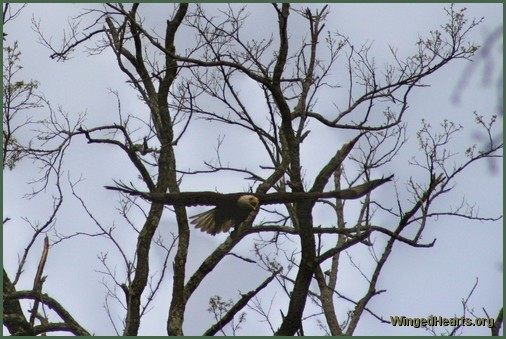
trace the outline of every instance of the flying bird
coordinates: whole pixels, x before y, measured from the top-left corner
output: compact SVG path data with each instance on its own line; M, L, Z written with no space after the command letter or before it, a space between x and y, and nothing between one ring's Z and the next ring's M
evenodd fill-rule
M120 191L131 195L138 196L150 201L164 203L165 205L188 206L207 205L216 207L191 217L191 223L204 232L214 235L220 232L228 232L232 227L236 227L246 220L250 213L258 209L260 205L265 205L291 203L328 198L347 199L356 199L365 195L384 183L390 181L394 175L388 177L374 180L342 190L326 192L286 192L264 193L233 193L223 194L209 191L195 192L161 193L141 192L120 183L115 183L119 186L104 186L108 189Z
M220 232L228 232L232 227L236 227L246 220L250 213L256 210L259 205L259 200L256 196L248 194L240 196L235 202L227 200L218 202L215 208L193 216L189 218L192 219L191 224L193 224L202 231L212 235L215 235Z

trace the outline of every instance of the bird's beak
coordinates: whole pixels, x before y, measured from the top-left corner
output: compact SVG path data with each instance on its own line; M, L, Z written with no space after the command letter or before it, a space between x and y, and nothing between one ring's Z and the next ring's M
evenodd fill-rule
M256 198L251 201L251 205L252 205L254 209L258 209L257 208L259 204L259 200Z

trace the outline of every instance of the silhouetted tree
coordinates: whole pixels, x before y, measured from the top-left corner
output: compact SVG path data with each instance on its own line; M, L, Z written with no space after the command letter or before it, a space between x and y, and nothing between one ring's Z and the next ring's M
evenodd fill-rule
M380 69L374 62L369 45L356 46L346 36L324 30L330 7L296 9L286 3L272 5L272 19L278 22L276 31L265 37L249 38L245 26L250 20L244 8L230 5L216 15L206 14L206 4L177 4L163 27L152 27L142 11L147 4L105 4L103 8L88 10L72 22L61 46L54 46L44 33L40 22L33 21L42 43L52 50L51 58L63 62L83 45L93 54L112 50L118 67L149 111L149 116L123 113L118 93L118 118L113 124L88 126L81 115L75 120L67 114L50 110L50 119L40 125L47 128L41 137L60 142L46 154L39 154L39 159L47 159L46 184L62 175L57 169L71 139L84 138L89 144L110 145L126 155L138 175L131 185L152 195L180 196L182 179L208 175L218 181L223 173L240 173L249 183L251 192L260 196L272 192L319 196L328 191L341 191L391 175L388 164L395 164L406 145L406 118L413 89L423 87L423 80L455 61L471 59L479 49L466 38L479 21L466 19L465 10L447 8L448 23L418 39L415 53L403 58L392 47L391 62ZM476 161L500 156L502 143L494 138L485 149L476 150L472 145L461 148L466 156L455 160L451 138L462 129L459 125L443 119L437 129L424 121L417 134L420 152L410 163L421 175L409 177L404 190L392 192L393 184L383 182L382 189L369 190L353 207L360 211L354 220L348 197L305 199L255 211L191 272L187 264L191 235L186 207L180 204L169 207L161 200L144 201L123 192L119 208L125 227L137 238L134 248L120 241L116 227L98 219L77 190L79 181L70 182L71 191L97 229L96 233L80 232L67 236L59 232L54 215L49 222L56 244L81 235L87 242L99 237L108 239L122 261L110 263L106 254L98 254L108 280L104 284L107 290L105 308L117 334L137 335L144 317L161 291L160 286L170 273L172 278L170 305L157 313L167 312L167 334L182 336L188 302L210 273L230 255L266 271L252 291L241 293L236 301L210 296L209 310L216 318L204 334L226 333L228 324L235 335L246 320L246 309L258 313L276 335L304 335L306 303L311 300L319 310L318 320L324 333L332 335L353 335L366 312L383 322L391 322L370 308L372 298L386 291L377 284L398 242L417 248L431 248L436 240L422 241L428 222L443 215L491 222L501 217L483 217L465 204L453 209L435 205L454 187L458 178ZM39 334L63 329L74 334L88 334L57 301L42 293L42 285L21 291L15 286L23 268L21 264L13 282L4 269L4 323L12 334ZM209 126L255 136L254 144L240 150L246 158L253 153L263 157L257 167L236 163L223 165L218 142L216 163L204 162L205 168L184 170L177 165L179 145L200 135L193 124L200 119L209 122ZM368 281L358 300L342 294L336 286L346 264L356 268ZM37 317L42 324L26 319L18 303L26 298L54 309L64 323L49 323L48 317ZM262 302L261 292L276 284L287 294L278 308L283 316L277 321ZM348 249L363 246L371 250L372 272L362 271L352 257L345 258ZM4 146L4 164L15 161L25 151L18 146L11 128L7 150ZM314 174L304 171L312 160L304 155L306 149L330 155ZM164 213L174 213L177 225L169 239L160 236L160 222ZM253 100L260 106L251 107L249 94L238 90L245 79L264 95ZM234 247L252 239L253 259L233 254ZM478 124L488 136L492 136L495 120L477 115ZM314 221L321 210L332 211L336 220L322 226ZM321 147L311 137L323 133L349 139L343 143L327 138ZM318 99L328 95L337 98L333 108L319 106ZM164 253L162 262L154 269L151 258L154 248ZM350 308L343 319L336 310L335 304L344 300ZM108 304L111 299L124 308L124 314L116 314ZM82 18L92 18L93 24L83 28L79 25ZM295 26L307 28L303 36L291 33ZM371 237L379 233L386 241L375 244ZM34 234L46 234L49 228L37 228ZM131 215L141 212L142 224ZM4 106L4 144L6 139ZM9 323L9 314L17 316Z

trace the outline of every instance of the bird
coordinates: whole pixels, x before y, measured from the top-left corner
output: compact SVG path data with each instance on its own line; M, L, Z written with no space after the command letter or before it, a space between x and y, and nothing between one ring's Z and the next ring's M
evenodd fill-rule
M371 180L362 184L338 191L320 192L315 191L303 192L246 193L221 193L208 191L163 193L159 192L142 192L116 181L117 186L105 186L106 189L118 191L134 196L139 196L146 200L173 206L196 206L200 205L215 206L215 208L191 217L191 223L202 231L212 235L222 232L226 232L244 222L251 213L258 209L260 205L295 203L309 200L315 202L319 199L325 199L334 198L347 200L360 198L393 178L393 174L389 177Z
M256 196L249 194L243 194L235 201L231 201L227 200L218 202L215 208L190 217L193 220L190 222L202 231L212 235L222 232L228 232L232 227L236 228L247 219L251 212L257 210L260 202Z

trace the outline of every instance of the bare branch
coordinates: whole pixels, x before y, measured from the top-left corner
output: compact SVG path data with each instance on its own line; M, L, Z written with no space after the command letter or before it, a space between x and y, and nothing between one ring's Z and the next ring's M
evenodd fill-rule
M252 298L256 296L259 292L269 285L272 280L276 277L277 273L273 273L273 274L261 283L256 289L249 292L241 295L241 299L236 302L228 311L224 316L220 318L219 322L211 326L203 335L208 336L214 335L229 323L233 319L235 315L245 307Z
M19 300L21 299L36 300L54 310L60 317L64 322L65 325L55 325L59 331L64 331L73 333L74 335L91 336L82 326L77 323L74 319L59 302L45 294L39 292L33 291L16 291L11 293L4 295L4 299L9 300ZM39 327L39 334L49 330L49 328L44 328L44 324Z

